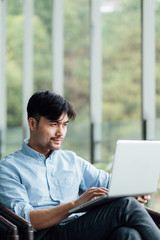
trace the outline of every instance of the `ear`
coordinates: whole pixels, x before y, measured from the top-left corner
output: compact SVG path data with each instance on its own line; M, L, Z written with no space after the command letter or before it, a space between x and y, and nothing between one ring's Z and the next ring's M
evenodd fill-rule
M34 118L30 117L28 120L28 124L30 129L30 131L34 131L37 127L37 120Z

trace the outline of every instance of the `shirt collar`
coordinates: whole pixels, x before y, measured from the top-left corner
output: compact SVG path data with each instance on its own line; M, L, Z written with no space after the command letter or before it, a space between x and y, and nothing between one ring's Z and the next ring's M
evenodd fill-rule
M40 153L28 146L29 138L28 138L26 139L25 139L22 145L22 152L26 155L33 158L38 159L43 159L44 161L45 157L44 155Z

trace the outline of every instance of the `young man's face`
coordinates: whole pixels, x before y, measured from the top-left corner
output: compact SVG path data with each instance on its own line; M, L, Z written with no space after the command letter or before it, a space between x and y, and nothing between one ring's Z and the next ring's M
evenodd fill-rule
M56 150L60 149L62 141L64 140L67 130L67 125L69 121L68 119L68 115L65 113L63 113L59 118L57 121L51 121L44 117L41 117L39 122L37 125L37 121L33 118L32 117L29 121L29 124L31 132L31 136L29 144L31 147L37 151L38 151L45 155L51 150Z

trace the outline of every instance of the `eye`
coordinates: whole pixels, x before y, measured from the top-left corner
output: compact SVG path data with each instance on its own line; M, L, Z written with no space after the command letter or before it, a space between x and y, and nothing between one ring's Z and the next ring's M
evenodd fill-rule
M57 123L50 123L49 125L52 127L57 126Z

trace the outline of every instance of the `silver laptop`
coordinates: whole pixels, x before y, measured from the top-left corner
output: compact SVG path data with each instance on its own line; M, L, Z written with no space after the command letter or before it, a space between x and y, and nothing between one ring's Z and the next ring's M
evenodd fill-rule
M95 207L108 201L112 201L118 197L131 196L137 196L141 195L142 196L146 194L150 194L156 192L157 188L160 170L160 141L153 141L131 140L121 140L117 141L114 161L112 170L112 174L109 186L109 193L102 196L94 200L92 200L77 207L70 210L69 213L72 213L86 211Z

